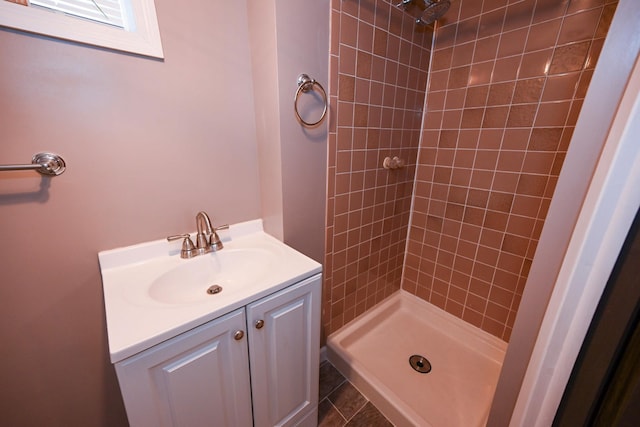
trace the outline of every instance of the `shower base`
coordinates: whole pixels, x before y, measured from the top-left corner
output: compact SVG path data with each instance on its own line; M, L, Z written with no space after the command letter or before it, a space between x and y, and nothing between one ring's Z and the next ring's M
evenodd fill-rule
M329 336L327 342L327 355L332 364L396 426L469 427L485 426L507 344L503 341L404 291L399 291L377 306ZM431 368L427 374L415 370L408 361L412 355L420 355Z

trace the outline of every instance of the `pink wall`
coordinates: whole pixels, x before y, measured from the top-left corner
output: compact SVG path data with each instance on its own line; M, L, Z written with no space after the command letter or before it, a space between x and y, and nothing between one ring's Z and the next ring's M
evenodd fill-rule
M195 213L206 209L216 224L232 223L261 217L252 84L246 2L220 2L200 1L188 9L173 1L155 1L166 58L163 62L0 29L0 160L1 164L29 162L35 152L49 150L63 154L69 169L59 177L41 180L35 172L0 173L0 358L3 368L1 393L3 425L18 426L127 425L113 368L109 364L100 276L96 253L101 250L151 240L195 229Z
M414 194L414 202L403 288L508 342L542 228L574 127L616 6L617 1L491 1L461 0L454 2L436 32L427 98L426 113Z
M249 15L258 147L263 220L267 231L291 246L320 262L324 256L326 181L327 119L315 127L303 127L295 117L292 102L299 74L305 73L318 81L324 87L328 89L329 0L314 1L301 8L297 0L266 0L250 5ZM313 92L301 94L297 103L300 113L309 123L319 120L324 105L317 88ZM301 15L315 17L312 19L301 19Z

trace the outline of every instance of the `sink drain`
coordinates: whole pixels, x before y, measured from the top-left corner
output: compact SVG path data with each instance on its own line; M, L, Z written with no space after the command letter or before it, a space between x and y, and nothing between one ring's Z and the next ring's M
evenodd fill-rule
M409 359L409 363L414 370L420 373L425 373L425 374L430 372L432 367L430 362L424 357L420 355L412 355Z
M213 285L206 289L207 294L213 295L216 294L220 293L223 289L221 286L217 285Z

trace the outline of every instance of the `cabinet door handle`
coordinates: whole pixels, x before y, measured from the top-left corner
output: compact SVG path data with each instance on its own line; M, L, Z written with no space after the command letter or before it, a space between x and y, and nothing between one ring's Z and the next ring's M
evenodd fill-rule
M241 330L239 330L234 333L234 339L237 340L241 340L244 336L244 332Z
M255 325L256 329L261 329L264 325L264 320L261 319L257 321L256 320Z

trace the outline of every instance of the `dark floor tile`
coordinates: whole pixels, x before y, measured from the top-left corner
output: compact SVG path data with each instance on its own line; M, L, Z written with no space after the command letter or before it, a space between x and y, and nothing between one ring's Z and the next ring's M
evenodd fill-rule
M332 364L327 361L321 363L319 371L319 400L321 401L344 382L345 382L345 378Z
M346 425L348 427L394 427L378 410L371 402L368 402L363 409L358 412Z
M346 420L350 420L358 411L364 407L367 402L367 400L350 382L346 381L343 384L329 395L329 399Z
M334 406L328 399L324 399L319 403L318 410L318 427L343 427L346 423L346 421L339 412Z
M318 426L323 427L394 427L372 403L367 401L365 397L328 361L323 361L320 366L320 373L318 417Z

